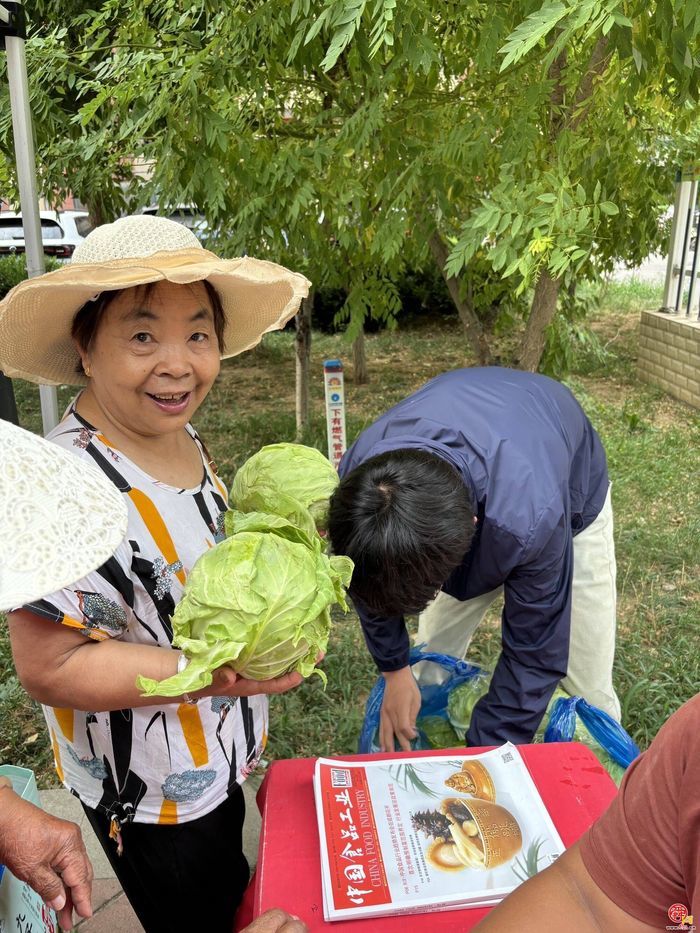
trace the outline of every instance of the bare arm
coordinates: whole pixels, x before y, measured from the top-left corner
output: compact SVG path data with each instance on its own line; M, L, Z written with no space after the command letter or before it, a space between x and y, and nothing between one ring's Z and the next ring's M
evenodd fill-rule
M488 915L475 929L482 933L503 933L510 930L520 933L561 933L566 930L575 933L652 933L658 928L646 924L625 912L604 894L590 876L575 844L550 867L521 885Z
M169 648L131 643L115 639L91 641L79 632L45 619L29 611L19 610L8 615L9 630L14 660L20 681L30 696L47 705L90 711L105 711L141 707L166 702L180 703L182 698L155 698L142 696L136 686L136 676L142 675L159 681L176 674L180 652ZM208 688L192 693L192 697L223 695L245 696L259 694L281 693L298 685L302 679L299 674L289 674L262 683L238 677L230 668L223 666L214 672L214 681Z

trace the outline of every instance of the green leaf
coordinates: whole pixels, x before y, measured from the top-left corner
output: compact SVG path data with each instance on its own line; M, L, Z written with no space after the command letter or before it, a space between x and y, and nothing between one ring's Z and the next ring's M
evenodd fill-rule
M557 0L547 0L539 10L530 14L509 36L505 44L498 52L505 56L499 71L503 72L510 65L517 62L545 37L568 12L567 6Z
M304 40L304 45L308 45L319 33L328 19L329 12L326 8L309 29Z
M602 201L599 205L600 210L605 214L611 216L619 214L619 209L617 205L610 201Z
M632 47L632 55L637 72L641 73L644 64L644 60L641 52L634 44Z
M633 27L633 22L627 17L619 11L614 11L612 15L614 19L615 23L621 26L631 28Z

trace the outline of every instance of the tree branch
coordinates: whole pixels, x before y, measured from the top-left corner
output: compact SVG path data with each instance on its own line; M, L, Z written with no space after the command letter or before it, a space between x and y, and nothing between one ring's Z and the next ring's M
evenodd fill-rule
M434 230L430 236L428 242L430 250L441 272L464 327L467 338L477 358L479 365L488 365L491 361L491 352L485 338L481 324L471 304L463 299L460 293L459 281L455 276L446 276L445 269L448 255L448 251L438 231Z
M565 128L575 131L585 119L593 100L593 82L604 74L613 55L609 48L609 40L607 36L600 36L593 48L587 65L571 104L567 107L563 108L565 88L560 78L567 64L567 54L564 50L551 65L549 74L554 80L554 86L550 98L550 109L553 115L551 136L552 140Z

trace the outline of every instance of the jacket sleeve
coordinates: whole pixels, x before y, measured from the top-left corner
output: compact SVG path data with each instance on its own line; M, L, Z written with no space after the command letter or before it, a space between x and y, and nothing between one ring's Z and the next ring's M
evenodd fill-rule
M365 641L379 671L384 672L395 671L407 666L409 662L410 645L408 633L402 616L390 617L382 617L373 615L366 610L359 601L355 600L354 604L360 620Z
M504 606L502 624L502 651L493 675L489 691L475 706L467 736L469 746L495 745L508 740L516 744L530 743L558 683L567 673L571 614L571 588L573 564L573 541L568 516L562 512L558 515L548 512L539 523L524 550L522 560L507 577L504 587Z

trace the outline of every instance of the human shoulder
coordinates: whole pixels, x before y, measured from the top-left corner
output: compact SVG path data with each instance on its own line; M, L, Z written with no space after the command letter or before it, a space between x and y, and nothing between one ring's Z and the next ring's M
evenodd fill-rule
M45 435L47 440L69 451L79 458L88 461L94 460L88 449L100 436L98 429L93 426L79 415L75 408L75 400L73 400L58 425Z
M676 755L680 768L685 769L693 764L700 767L700 692L684 704L674 713L660 729L649 750L656 755Z

